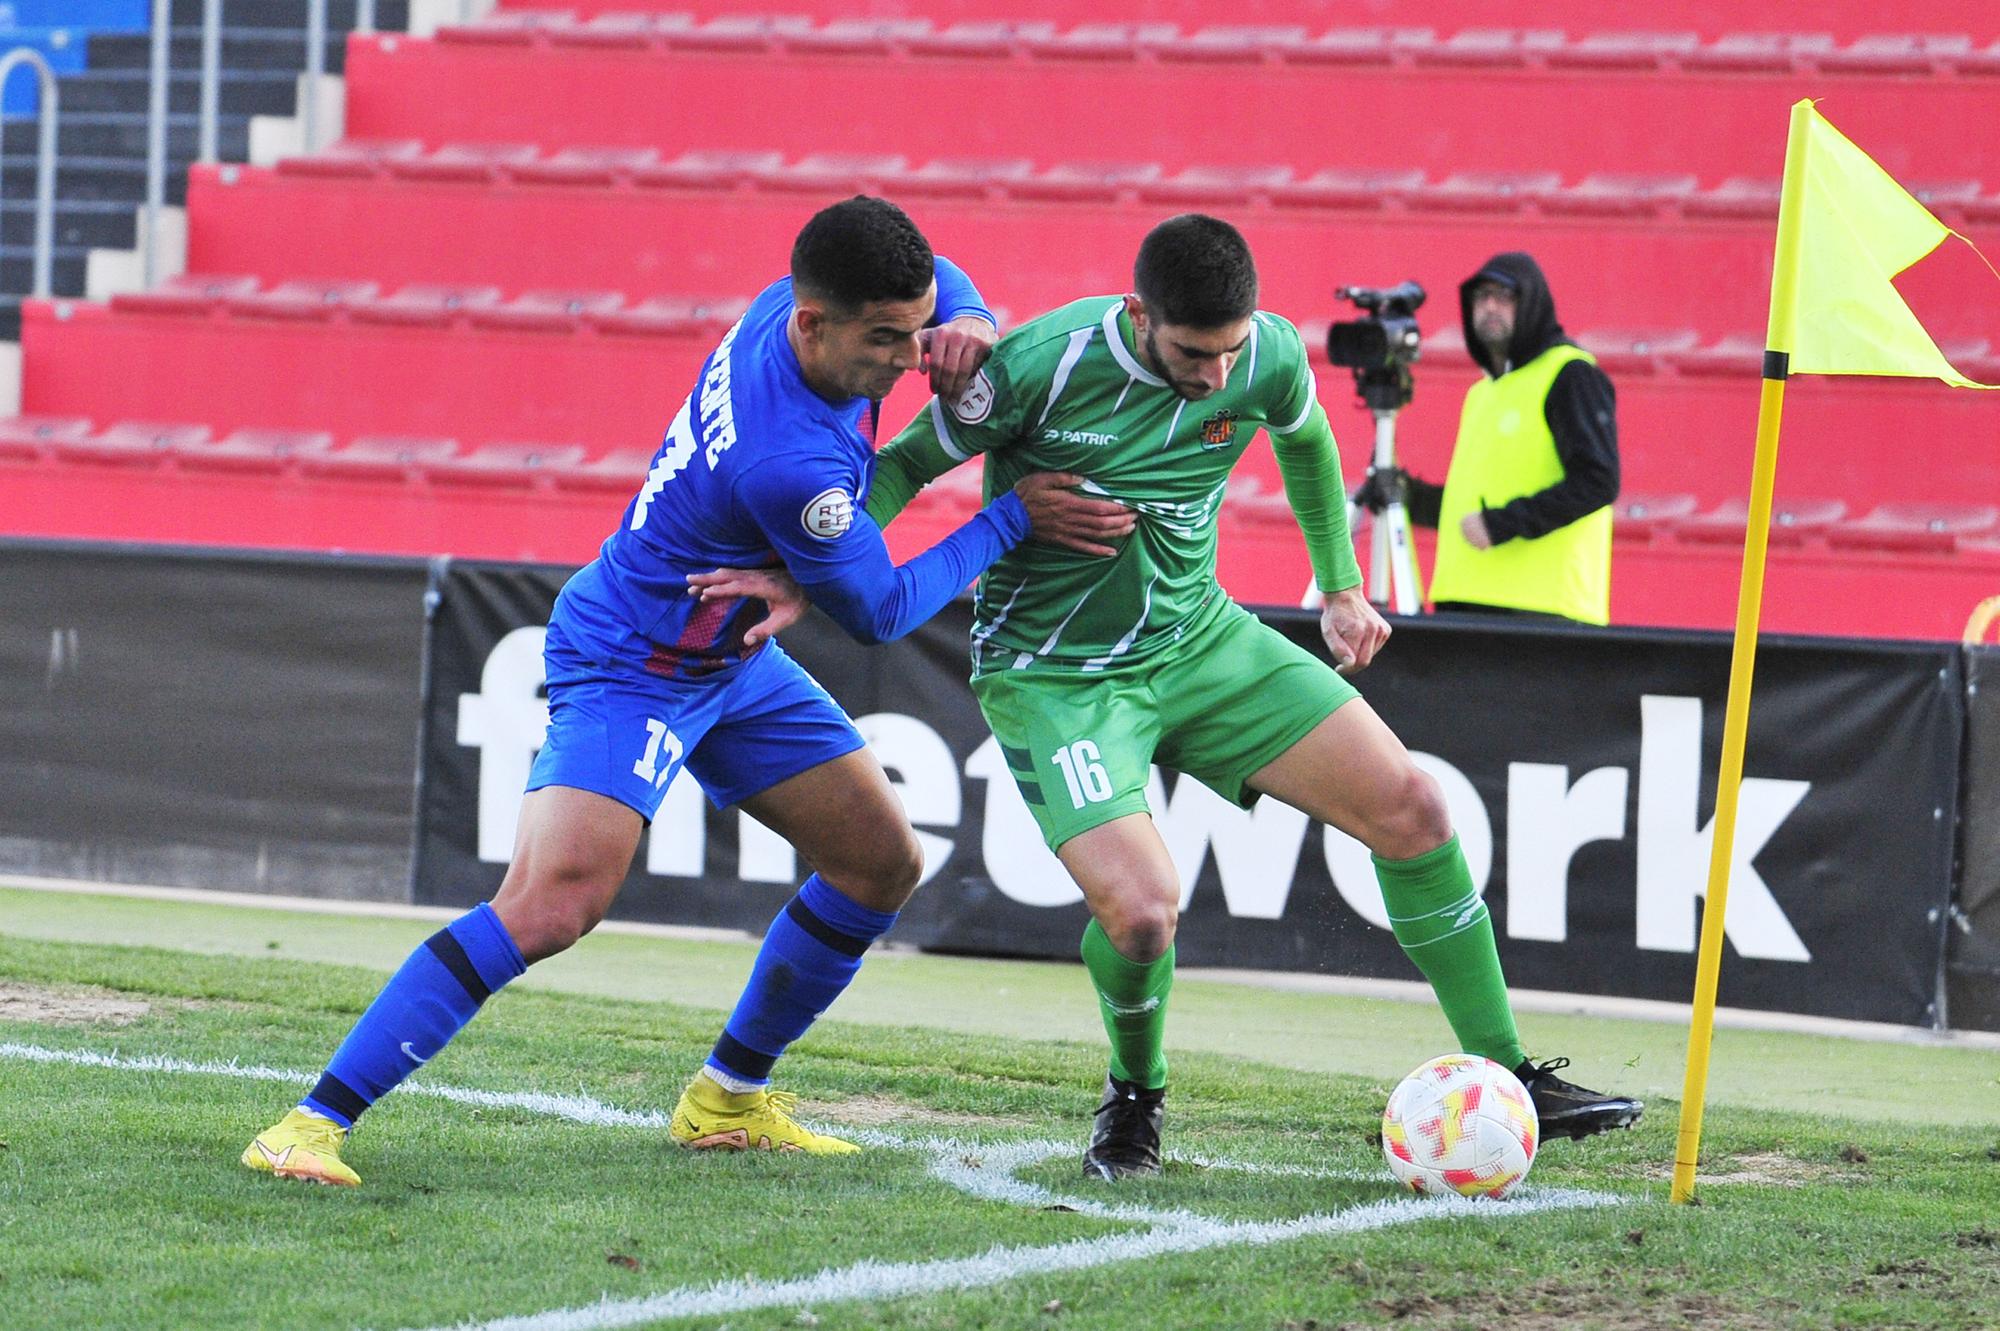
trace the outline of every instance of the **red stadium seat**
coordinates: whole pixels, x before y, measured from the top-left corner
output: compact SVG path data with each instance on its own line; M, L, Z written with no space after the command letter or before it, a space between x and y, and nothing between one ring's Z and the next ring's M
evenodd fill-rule
M578 445L511 444L489 444L462 455L446 458L430 464L425 471L435 484L492 487L527 486L556 470L572 468L583 461L586 449Z
M574 47L631 50L649 48L662 34L683 30L693 25L694 17L686 13L635 13L614 11L595 15L582 24L549 26L544 34L552 47Z
M1058 35L1024 37L1024 49L1039 57L1074 60L1134 60L1143 50L1173 42L1181 35L1178 25L1169 23L1124 22L1091 22L1080 24Z
M1280 190L1293 179L1293 169L1285 166L1194 166L1164 180L1139 186L1141 200L1180 206L1202 206L1228 208L1245 204L1255 197Z
M814 25L810 18L794 16L723 15L703 24L684 27L664 34L666 42L676 49L711 52L756 53L773 49L779 35L810 30Z
M884 180L899 179L907 167L907 157L894 154L814 153L770 175L761 182L769 188L816 193L837 189L852 189L868 192L879 190Z
M943 29L904 38L903 44L910 52L931 55L947 55L961 58L1004 57L1012 54L1025 38L1049 38L1056 30L1056 24L1047 21L1025 22L985 20L968 20L954 23Z
M459 444L453 439L392 436L364 436L328 452L311 454L300 458L300 469L306 475L357 481L402 481L418 479L430 467L447 461L459 453Z
M1008 193L1015 198L1072 201L1110 201L1161 178L1164 172L1160 164L1153 162L1081 162L1057 164L1043 173L1007 183Z
M577 23L576 13L569 9L496 9L479 23L448 25L438 29L437 40L472 45L525 45L531 43L539 32L546 29L574 27Z
M1765 342L1763 336L1746 333L1737 333L1724 336L1712 345L1695 347L1671 353L1670 359L1675 368L1685 375L1716 376L1754 376L1761 373Z
M602 333L636 336L666 336L691 335L714 328L716 319L701 302L683 298L654 297L625 308L589 316L589 323Z
M1576 340L1594 355L1607 374L1652 374L1662 368L1662 358L1676 356L1695 349L1700 337L1693 329L1665 330L1640 330L1607 329L1585 331Z
M503 304L476 307L469 312L470 321L477 327L515 331L554 332L573 331L583 326L585 319L612 313L625 304L624 294L618 292L546 290L527 292Z
M461 286L442 284L409 284L389 297L355 304L351 312L352 317L363 322L419 326L442 327L471 310L488 308L499 304L502 294L500 287L491 285Z
M1409 197L1411 208L1433 211L1473 212L1499 212L1519 209L1559 189L1561 185L1560 173L1555 172L1466 171L1455 174Z
M447 143L428 155L388 159L384 164L388 173L395 178L425 181L482 184L498 179L503 168L533 163L540 154L538 146L531 143Z
M978 197L1032 176L1034 163L1026 157L1004 158L938 158L898 177L895 185L899 193L938 196L950 195Z
M1522 30L1499 28L1468 28L1460 31L1447 40L1423 45L1413 51L1413 59L1418 66L1450 66L1472 68L1517 68L1527 65L1531 60L1562 48L1565 38L1561 30Z
M1817 59L1837 49L1832 34L1822 32L1760 33L1727 33L1706 46L1680 57L1680 65L1689 71L1784 75L1807 70Z
M1358 28L1332 30L1315 39L1284 49L1281 54L1287 62L1309 65L1388 66L1430 47L1436 40L1434 30L1427 28Z
M655 451L616 450L584 464L550 469L549 477L557 489L627 493L635 492L646 476Z
M266 291L229 296L222 301L228 312L238 317L299 321L324 320L356 303L372 299L379 292L379 284L372 281L319 281L299 279L281 283Z
M192 441L181 445L174 451L179 465L188 470L275 474L296 459L327 452L333 447L332 433L313 431L245 430L236 430L220 441Z
M1307 40L1308 30L1302 25L1211 25L1178 40L1157 47L1158 57L1165 61L1211 63L1239 63L1259 61L1299 46Z
M1302 179L1271 188L1270 195L1273 204L1306 207L1325 207L1379 209L1394 201L1405 203L1426 185L1425 173L1419 169L1364 170L1328 167Z
M1698 499L1691 493L1622 495L1613 505L1614 534L1621 539L1646 540L1669 533L1677 523L1694 515L1698 507Z
M515 163L504 167L507 177L519 183L573 186L605 186L659 164L660 150L650 147L570 147L538 160Z
M421 157L423 150L422 140L414 138L344 138L311 155L283 158L276 164L276 171L290 175L336 178L364 178L376 175L391 161L408 161Z
M928 34L935 28L932 20L921 18L882 19L878 18L846 18L833 20L821 27L785 34L786 45L796 51L830 54L883 56L889 54L896 45Z
M0 419L0 460L29 461L38 458L54 439L81 439L90 434L94 424L88 419L80 417L16 416Z
M115 294L110 300L111 307L121 312L191 316L205 316L220 310L229 300L249 296L257 291L260 282L255 276L184 274L169 278L151 291Z
M96 435L54 438L50 441L56 456L64 461L114 466L149 467L159 465L184 447L203 443L210 438L210 430L205 426L185 424L164 424L126 421L114 424Z
M1714 189L1690 195L1681 202L1682 212L1691 217L1775 219L1781 188L1781 180L1735 176L1724 181Z
M1823 535L1847 513L1847 503L1838 499L1779 500L1773 504L1769 529L1769 544L1776 546L1796 546L1812 535ZM1675 529L1677 539L1690 543L1740 545L1746 540L1750 502L1742 497L1724 502L1708 513L1682 520Z
M1829 544L1836 548L1868 551L1946 553L1954 551L1961 540L2000 536L2000 509L1992 505L1890 503L1879 506L1866 517L1837 524L1826 533Z
M1817 62L1821 70L1851 74L1862 73L1880 75L1918 75L1945 73L1957 57L1971 54L1973 47L1971 38L1962 34L1942 35L1900 33L1863 36L1847 46L1818 56Z
M1546 194L1539 200L1544 211L1557 215L1616 216L1656 216L1663 215L1693 196L1697 187L1697 179L1693 174L1637 175L1618 173L1593 173L1571 187Z
M1552 68L1652 71L1685 59L1700 49L1700 35L1693 32L1606 32L1592 34L1574 42L1567 43L1547 53L1545 59Z
M631 173L632 182L639 186L710 189L734 188L771 175L782 168L785 154L774 151L721 151L691 150L666 163L634 169Z

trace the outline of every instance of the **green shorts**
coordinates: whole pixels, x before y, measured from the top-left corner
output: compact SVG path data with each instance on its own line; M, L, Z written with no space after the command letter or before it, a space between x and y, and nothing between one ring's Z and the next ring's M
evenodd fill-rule
M992 671L972 680L973 691L1030 811L1052 850L1084 831L1132 813L1149 811L1146 793L1153 762L1193 777L1241 807L1253 805L1258 795L1248 787L1249 778L1289 749L1358 692L1328 665L1233 603L1192 635L1137 662L1098 672L1036 668Z

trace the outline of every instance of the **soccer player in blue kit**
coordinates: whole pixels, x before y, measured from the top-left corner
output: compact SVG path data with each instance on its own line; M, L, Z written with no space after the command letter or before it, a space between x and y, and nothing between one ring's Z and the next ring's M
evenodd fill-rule
M896 567L865 508L879 403L904 372L928 364L934 389L949 402L965 389L995 339L991 316L966 274L934 254L918 228L892 203L858 196L818 212L796 238L789 277L766 289L710 355L619 528L559 595L545 645L551 724L522 805L514 856L497 895L441 929L412 954L358 1021L306 1098L244 1150L242 1164L280 1177L354 1186L360 1182L339 1151L358 1116L453 1039L491 993L594 928L611 904L672 778L685 766L717 806L739 805L791 842L815 870L771 924L737 1007L673 1113L669 1132L683 1147L845 1153L856 1147L796 1122L789 1095L769 1090L771 1066L847 986L869 944L887 930L919 880L923 854L899 800L848 717L777 643L755 629L766 610L759 600L697 598L687 578L719 568L780 564L845 631L865 644L895 639L928 619L1028 534L1081 548L1131 529L1128 512L1070 491L1078 476L1032 475L931 549Z

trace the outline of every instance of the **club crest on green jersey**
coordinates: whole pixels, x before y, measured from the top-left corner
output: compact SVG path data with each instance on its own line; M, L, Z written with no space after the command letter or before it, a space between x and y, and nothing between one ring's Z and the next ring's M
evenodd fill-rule
M1201 421L1199 432L1201 447L1206 450L1219 449L1232 443L1239 418L1235 412L1225 409L1217 412Z

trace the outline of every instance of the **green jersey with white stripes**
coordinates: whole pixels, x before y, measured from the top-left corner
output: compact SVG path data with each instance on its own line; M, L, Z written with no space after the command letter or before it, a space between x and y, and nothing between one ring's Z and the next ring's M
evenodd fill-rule
M1223 389L1197 402L1183 397L1141 362L1121 297L1103 296L1074 302L1017 328L1001 340L968 391L953 405L937 400L880 452L869 512L884 525L922 484L978 454L985 454L985 493L990 500L1033 471L1071 472L1086 476L1085 491L1116 500L1137 511L1137 526L1115 557L1095 557L1030 540L991 567L978 585L973 642L973 675L1021 667L1090 672L1146 657L1206 622L1227 600L1215 577L1218 514L1229 473L1260 429L1326 456L1340 528L1338 545L1351 567L1332 439L1297 328L1282 318L1259 310ZM1314 552L1328 591L1359 580L1325 571L1342 557Z

